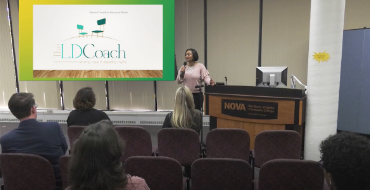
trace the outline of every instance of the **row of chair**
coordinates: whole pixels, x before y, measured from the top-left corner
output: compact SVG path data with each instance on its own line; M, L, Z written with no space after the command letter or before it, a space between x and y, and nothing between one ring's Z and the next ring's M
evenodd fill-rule
M173 158L186 168L184 175L187 179L188 186L191 178L191 167L194 161L202 157L213 158L227 158L240 159L245 161L252 165L252 177L254 180L254 167L260 167L265 163L270 160L282 158L285 159L300 159L301 153L301 137L296 131L264 131L257 135L255 139L255 149L250 152L250 137L247 131L240 129L214 129L207 134L205 147L203 150L198 135L195 131L187 129L163 129L159 131L157 136L158 140L158 148L152 148L150 135L143 127L123 126L116 126L115 128L119 134L126 142L126 146L122 160L124 163L130 156L149 156L153 155ZM70 143L73 147L73 143L77 138L79 133L83 130L84 126L71 126L68 130L68 134L70 138ZM258 185L258 181L254 181L254 184Z
M199 158L191 165L191 176L192 180L191 185L191 190L222 190L226 189L241 190L252 190L252 170L249 163L240 159L216 158ZM324 182L323 172L317 162L301 160L283 159L276 159L267 162L261 166L259 181L259 190L295 190L299 189L310 190L322 190ZM1 168L3 172L5 190L53 190L55 187L55 180L53 170L50 162L41 156L21 153L5 153L0 155L1 164ZM176 159L159 156L134 156L127 159L125 163L125 171L132 176L138 176L144 178L151 190L182 190L184 186L184 181L181 164ZM68 162L71 155L61 156L59 162L64 190L68 185Z
M255 145L254 150L250 151L250 137L247 131L240 129L216 129L212 130L207 134L206 141L206 149L201 151L199 137L196 131L184 129L163 129L158 132L158 148L152 146L150 135L148 131L141 127L125 126L116 126L115 128L120 136L125 140L126 146L122 160L124 161L131 156L152 156L154 151L156 155L166 156L174 158L184 165L189 165L196 159L200 157L221 158L230 158L241 159L251 163L252 159L254 162L254 166L259 167L264 163L270 160L279 158L292 159L300 159L301 155L301 136L296 131L264 131L258 134L255 139ZM68 129L68 134L71 147L85 126L70 126Z

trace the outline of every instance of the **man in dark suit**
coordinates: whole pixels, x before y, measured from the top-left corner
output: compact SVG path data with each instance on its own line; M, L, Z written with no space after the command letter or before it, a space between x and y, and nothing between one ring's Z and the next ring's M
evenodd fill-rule
M59 158L66 153L68 146L65 138L60 126L57 122L39 122L36 120L37 114L35 101L32 93L14 93L11 97L8 103L8 106L13 115L21 121L17 128L2 136L0 140L0 145L1 143L3 153L27 153L41 156L49 160L53 168L57 183L57 187L61 187L61 177L58 162Z

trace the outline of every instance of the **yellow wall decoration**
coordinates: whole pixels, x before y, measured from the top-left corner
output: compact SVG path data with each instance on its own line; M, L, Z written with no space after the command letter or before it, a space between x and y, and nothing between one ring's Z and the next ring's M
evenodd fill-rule
M314 52L313 59L314 59L318 62L320 63L321 62L328 61L329 58L330 60L330 55L324 51L325 52L320 52L318 53Z

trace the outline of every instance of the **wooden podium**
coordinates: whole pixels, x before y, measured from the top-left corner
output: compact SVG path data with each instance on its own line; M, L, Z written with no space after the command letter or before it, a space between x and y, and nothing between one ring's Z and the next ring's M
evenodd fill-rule
M205 114L210 116L210 130L217 128L240 128L245 130L249 133L251 141L250 148L253 149L254 145L255 136L262 131L269 130L294 130L301 134L302 138L302 151L303 149L305 120L306 98L304 90L300 89L274 88L246 86L205 86Z

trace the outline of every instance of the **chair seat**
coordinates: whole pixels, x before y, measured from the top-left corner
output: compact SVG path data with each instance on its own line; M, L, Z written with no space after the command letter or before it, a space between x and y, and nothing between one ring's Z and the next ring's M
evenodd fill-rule
M94 33L100 33L104 31L97 30L95 31L91 31Z
M83 32L78 34L85 35L88 33L84 32Z

